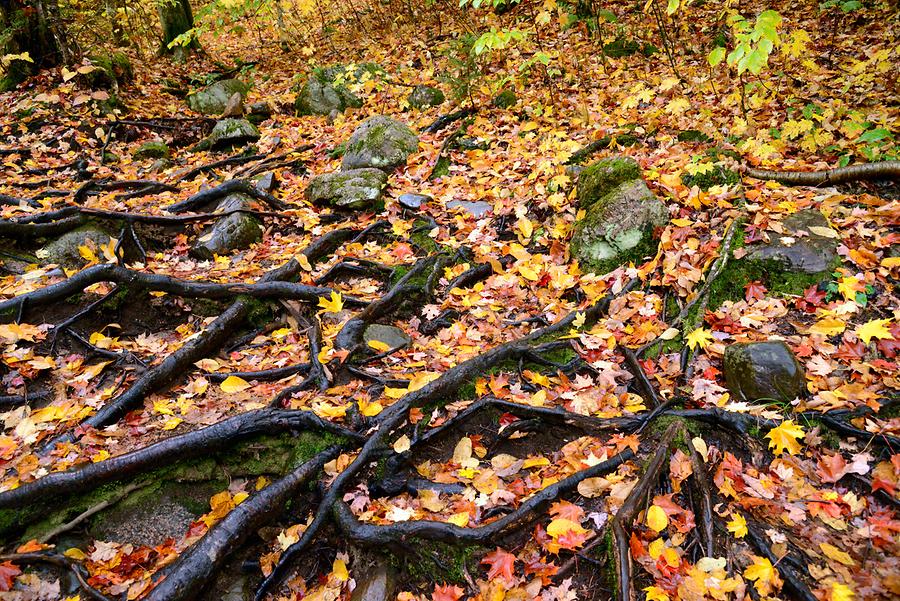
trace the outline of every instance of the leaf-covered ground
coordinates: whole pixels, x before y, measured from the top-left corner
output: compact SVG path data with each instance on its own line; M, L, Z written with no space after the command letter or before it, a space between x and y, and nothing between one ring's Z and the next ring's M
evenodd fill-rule
M796 188L741 175L701 189L702 176L754 167L806 171L894 156L900 116L896 10L875 2L833 33L812 2L780 3L784 42L742 102L737 78L726 69L711 69L705 56L721 26L719 3L682 7L674 27L680 82L662 54L604 57L582 25L561 31L541 26L523 42L491 55L471 94L479 108L464 129L477 148L444 147L459 124L424 134L406 166L390 175L385 210L334 221L330 211L309 205L303 193L312 176L339 170L341 144L370 115L391 114L417 131L457 108L452 101L418 112L405 103L412 84L446 85L454 37L471 28L511 27L528 14L525 6L499 17L488 11L453 12L439 24L426 11L418 22L371 20L366 30L349 14L328 32L285 50L267 30L259 36L221 26L185 64L134 56L135 82L120 87L121 116L101 116L104 92L92 92L73 71L46 71L1 99L2 195L28 199L51 189L70 192L1 207L4 222L73 205L140 215L169 216L165 207L247 172L252 163L184 174L229 155L187 151L211 126L169 91L172 80L188 87L223 63L256 62L241 75L254 83L246 102L268 101L277 111L260 125L259 153L292 165L274 167L285 211L258 204L266 228L261 241L247 250L201 262L187 254L205 221L136 233L156 240L129 269L205 282L254 283L333 230L383 224L371 235L349 239L318 260L300 259L299 283L333 288L317 303L255 301L245 326L109 426L76 430L79 424L205 331L238 295L214 302L155 291L119 291L70 326L84 343L54 327L118 286L101 281L73 298L6 313L1 327L4 395L48 392L20 407L7 400L0 439L0 491L10 491L58 472L101 462L271 405L306 411L363 436L385 435L337 496L335 508L319 509L323 491L312 485L241 547L254 587L311 526L319 530L271 590L273 599L339 599L369 579L383 554L397 573L397 599L604 599L630 591L645 599L888 599L900 597L900 420L896 415L900 331L897 181ZM589 273L570 258L568 243L577 214L570 155L604 135L612 139L592 157L632 156L670 212L655 255L606 273ZM156 545L97 538L40 540L21 522L6 539L8 553L59 553L84 569L88 585L111 598L139 599L220 521L278 478L229 475L190 527ZM823 212L839 241L840 264L821 282L794 283L728 271L707 286L728 237L732 262L783 230L783 219L809 207ZM807 393L792 402L744 402L730 395L721 369L729 343L783 339L804 366ZM334 343L361 303L381 299L405 272L429 256L443 256L434 276L385 322L402 328L413 342L398 350L372 345L366 360ZM365 105L334 118L291 114L295 92L313 66L352 62L377 62L386 74L351 83ZM81 247L82 265L76 269L33 263L19 273L4 266L0 288L4 300L45 288L95 264L113 263L126 227L106 245ZM20 591L20 598L89 598L63 576L10 561L0 564L0 590ZM654 21L638 7L615 4L607 34L660 46ZM562 326L443 390L449 370L559 321ZM85 181L156 180L176 188L133 198L103 187L72 200ZM171 144L174 162L157 173L131 153L157 136ZM325 464L322 484L329 487L356 459L361 441L343 439L343 448ZM256 380L252 372L310 364L324 368L302 391L310 369L272 381ZM322 282L336 264L365 261L385 267ZM1 261L21 263L30 241L5 238ZM511 108L492 107L490 101L505 77L519 98ZM414 192L432 197L416 212L400 207L398 196ZM539 51L552 57L550 74L537 64L523 77L520 66ZM477 218L451 202L486 201L491 209ZM450 286L477 265L488 265L480 278ZM429 178L440 156L450 157L447 174ZM445 531L414 530L423 521L451 524ZM508 529L495 526L507 515L525 516ZM48 452L43 445L66 432L75 433ZM639 352L640 364L628 363L624 349ZM623 553L634 561L623 583ZM120 160L100 164L104 150ZM591 308L613 295L604 311Z

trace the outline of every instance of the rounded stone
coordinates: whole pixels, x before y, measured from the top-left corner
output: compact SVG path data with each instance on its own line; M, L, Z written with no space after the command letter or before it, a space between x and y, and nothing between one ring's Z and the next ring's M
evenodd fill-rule
M414 193L404 193L397 199L400 206L409 210L418 210L425 204L432 202L433 200L430 196Z
M802 367L789 347L782 341L765 341L767 342L737 343L727 346L724 353L724 374L729 391L736 400L749 402L768 401L789 402L803 395L806 390L806 378Z
M342 170L348 170L362 168L375 168L389 172L405 164L409 156L418 150L419 141L417 136L406 124L386 116L376 116L366 120L356 129L347 143L342 162Z

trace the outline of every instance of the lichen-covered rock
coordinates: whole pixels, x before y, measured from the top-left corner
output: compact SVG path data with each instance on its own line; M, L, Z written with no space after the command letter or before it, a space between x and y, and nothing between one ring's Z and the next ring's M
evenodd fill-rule
M818 210L808 209L789 216L782 222L784 233L769 232L770 241L765 244L754 246L746 258L752 261L774 260L784 269L796 273L818 274L830 270L837 257L837 250L840 239L837 233L832 229L827 220Z
M404 347L412 342L411 337L398 327L379 324L370 324L364 331L363 336L363 340L369 348L376 348L377 346L384 345L389 349ZM376 342L375 346L370 345L369 342Z
M407 99L408 104L414 108L420 109L440 105L445 101L445 95L441 90L433 86L421 85L417 85L412 90Z
M255 125L257 125L270 118L273 113L273 110L269 102L254 102L247 107L247 119Z
M500 92L492 98L492 105L497 108L504 109L513 107L517 102L517 97L514 91L508 89Z
M586 209L605 196L622 183L640 178L642 173L636 161L629 157L611 157L596 162L582 170L578 175L577 186L577 195L579 207Z
M166 159L170 158L170 151L168 145L162 141L157 140L155 141L148 141L135 150L132 156L135 160L152 159Z
M202 260L212 259L214 255L224 255L236 250L245 249L262 238L262 228L260 223L253 215L246 213L232 213L220 219L202 233L195 242L190 251L191 255ZM225 213L250 207L251 199L241 194L233 194L224 198L219 204L216 210Z
M196 112L207 115L222 115L231 97L236 93L244 97L249 89L246 83L236 79L227 79L218 81L195 93L188 95L187 100L188 106Z
M210 150L220 150L242 145L259 140L260 134L257 128L247 120L243 119L224 119L217 122L206 141Z
M632 259L640 259L634 253L650 253L652 228L664 226L668 220L667 208L647 187L642 179L633 179L622 183L588 206L586 217L577 223L570 247L573 255L583 265L599 271L606 271Z
M360 81L372 76L375 68L363 65L337 66L314 70L297 95L294 106L299 115L330 115L334 112L341 113L348 108L358 108L362 106L362 100L355 95L348 87L348 83Z
M789 402L801 396L806 390L806 381L802 367L789 347L782 340L750 343L737 343L727 346L724 353L724 373L730 393L737 400L751 402L766 400Z
M110 236L104 231L92 225L86 225L62 235L58 238L50 242L36 252L37 256L48 263L52 263L67 267L83 266L85 262L79 251L79 246L90 246L88 241L92 241L94 249L109 242Z
M405 164L409 156L418 149L419 138L406 124L386 116L376 116L366 120L354 132L346 146L342 162L342 169L347 170L363 168L376 168L389 172Z
M387 183L387 176L383 171L372 168L364 168L317 176L311 181L306 190L306 198L315 205L326 206L341 210L377 210L381 209L383 190Z

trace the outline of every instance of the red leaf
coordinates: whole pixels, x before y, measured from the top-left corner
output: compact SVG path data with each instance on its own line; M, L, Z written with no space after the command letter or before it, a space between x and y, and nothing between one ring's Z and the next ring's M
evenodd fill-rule
M577 523L581 523L584 518L584 510L579 506L564 500L551 504L549 511L550 515L556 518L561 518L570 520Z
M464 593L464 589L458 586L445 584L443 585L436 585L432 597L432 601L458 601Z
M505 551L498 547L495 551L488 554L481 560L481 563L490 566L488 573L488 579L501 578L507 586L511 586L515 584L516 578L514 574L516 557L512 554Z
M6 592L11 590L17 576L22 573L19 567L9 561L0 563L0 591Z
M795 306L800 310L811 313L815 311L815 308L821 305L827 294L825 291L820 291L817 285L813 285L804 291L803 296L799 298L795 301Z
M752 281L744 286L745 292L745 300L748 302L765 298L767 290L761 281Z
M819 459L817 472L823 482L835 483L843 477L847 472L847 462L839 452L832 455L826 455Z

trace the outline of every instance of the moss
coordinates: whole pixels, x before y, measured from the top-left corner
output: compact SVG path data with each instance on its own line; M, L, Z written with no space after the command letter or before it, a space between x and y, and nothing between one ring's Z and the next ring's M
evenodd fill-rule
M224 309L224 303L213 299L196 298L190 301L191 310L192 314L204 317L212 317L220 315Z
M679 142L710 142L713 140L708 135L698 130L685 130L678 133L676 137Z
M248 305L247 321L253 326L257 327L261 327L271 322L275 317L272 303L265 299L260 299L242 295L237 298Z
M673 424L680 424L682 427L677 430L673 439L673 445L685 452L689 452L688 441L685 435L685 430L690 437L701 436L704 431L703 426L695 420L688 420L677 416L665 415L660 415L649 425L649 430L652 434L661 435Z
M598 161L585 168L579 175L577 185L577 194L580 208L587 208L601 199L617 186L625 182L640 178L641 174L640 167L635 160L629 157L613 157Z
M813 274L787 271L777 260L754 260L747 257L736 260L732 258L710 287L709 308L714 310L727 300L737 301L744 298L745 294L744 288L747 283L755 281L762 281L770 293L785 295L800 295L805 290L828 279L836 267L840 265L840 258L836 258L829 268L821 272ZM734 249L745 246L745 230L742 228L735 232Z
M659 242L654 238L652 230L647 229L643 234L637 245L630 249L611 258L600 261L591 261L580 266L583 272L592 272L596 274L605 274L614 270L623 265L627 265L631 263L638 265L642 264L645 257L650 257L655 256ZM572 244L572 251L573 257L577 252L577 244L574 238Z
M421 539L414 539L407 542L418 551L415 561L405 557L391 556L390 561L392 565L415 581L440 582L460 584L465 584L467 575L478 569L476 558L488 552L487 548L474 545L464 545L456 546L451 544Z
M15 510L0 510L0 540L26 540L39 537L101 502L122 497L126 487L132 484L142 485L140 489L132 492L116 504L117 511L155 501L164 493L174 498L189 511L198 515L208 511L208 494L196 495L187 490L183 483L207 484L210 493L223 489L233 477L282 476L328 447L341 441L339 437L328 433L303 432L298 434L265 435L241 442L228 449L199 458L178 462L144 474L105 484L89 492L51 499ZM101 512L92 522L101 523L106 512Z
M170 158L170 151L168 146L165 142L159 141L148 141L135 150L132 156L135 160L152 159L166 159Z
M451 163L449 158L442 154L435 165L428 180L432 180L449 175L450 171L449 170Z
M342 142L327 152L328 156L333 159L337 159L342 158L346 151L347 142Z
M619 38L605 45L604 46L604 52L608 57L615 58L619 58L633 55L641 49L640 44L636 41L623 38Z
M699 173L695 175L684 173L681 177L682 182L685 186L690 187L697 185L700 189L705 191L716 185L732 185L736 184L740 181L740 177L738 173L719 165L715 165L712 170L705 173Z

